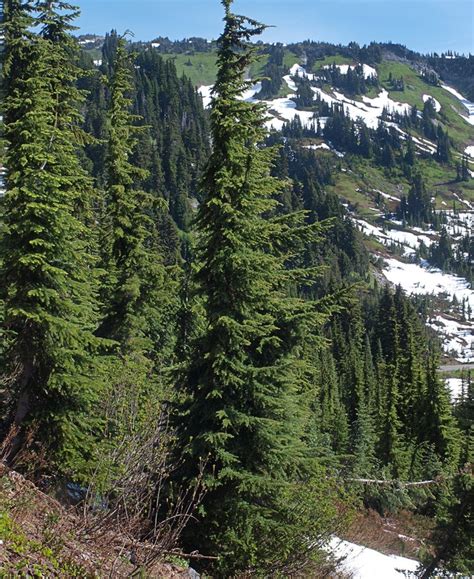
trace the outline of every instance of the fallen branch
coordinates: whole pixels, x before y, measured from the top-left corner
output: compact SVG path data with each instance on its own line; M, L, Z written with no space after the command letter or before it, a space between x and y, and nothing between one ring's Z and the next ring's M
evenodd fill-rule
M404 482L396 480L387 480L367 479L363 479L351 478L349 479L345 479L349 482L355 482L363 484L391 485L401 487L411 487L426 486L434 484L440 484L441 480L430 480L411 482Z
M189 554L184 553L178 550L164 550L159 547L152 545L144 543L140 543L135 541L128 541L121 546L127 545L130 549L138 551L141 549L148 550L156 553L160 555L173 556L179 557L184 559L205 560L217 560L220 558L216 556L209 556L203 555L197 552L193 552Z
M185 559L204 560L218 560L219 558L220 557L214 556L208 556L197 553L192 552L194 553L186 554L181 552L175 551L162 551L163 554L168 555L174 556L181 557Z

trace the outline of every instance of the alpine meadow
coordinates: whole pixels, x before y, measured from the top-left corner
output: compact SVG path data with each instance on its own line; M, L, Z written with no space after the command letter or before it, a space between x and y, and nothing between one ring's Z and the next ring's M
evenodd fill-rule
M334 44L318 39L289 43L265 41L268 25L236 12L233 0L213 0L223 17L220 37L171 40L157 22L158 37L138 40L129 30L112 30L102 36L79 28L80 8L59 0L3 0L1 24L0 233L0 577L301 578L463 578L474 574L474 241L474 56L451 51L422 54L395 42Z

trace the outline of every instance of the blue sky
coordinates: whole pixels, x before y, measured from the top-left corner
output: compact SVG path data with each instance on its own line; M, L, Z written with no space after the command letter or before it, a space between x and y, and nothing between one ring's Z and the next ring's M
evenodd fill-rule
M307 38L345 44L352 40L363 44L372 40L400 42L417 51L424 52L453 50L466 53L474 53L474 2L465 0L235 0L234 11L276 26L266 32L262 39L269 41L293 42ZM221 31L222 9L219 0L75 0L83 12L79 21L80 32L103 33L113 28L121 32L129 29L134 32L136 39L149 40L157 36L168 36L174 40L195 35L215 39Z

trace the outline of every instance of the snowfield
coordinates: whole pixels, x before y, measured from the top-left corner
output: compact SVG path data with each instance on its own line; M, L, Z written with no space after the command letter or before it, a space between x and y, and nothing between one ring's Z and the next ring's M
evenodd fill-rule
M434 315L427 324L440 335L444 351L464 363L474 362L474 319L461 319L459 304L464 303L465 314L468 314L468 305L474 313L474 293L465 279L429 267L427 263L405 263L396 258L385 259L384 274L388 281L403 288L407 294L430 295L443 297L449 302L456 298L458 307L451 303L450 311ZM342 105L347 115L354 121L359 120L372 130L377 128L384 110L389 113L410 114L412 106L392 100L387 90L382 89L374 99L363 95L360 100L349 98L337 90L312 87L315 102L318 98L330 105ZM286 123L298 118L304 127L315 131L318 123L322 129L328 118L319 118L311 111L299 110L294 99L298 87L294 77L305 78L312 81L318 78L315 74L308 73L302 65L294 64L283 79L288 88L288 96L265 101L268 111L266 128L280 131ZM354 222L363 233L374 237L387 248L397 245L404 256L413 259L422 242L428 248L439 236L439 232L413 227L404 229L401 222L388 221L383 225L376 225L354 216ZM470 203L453 192L453 199L463 205L462 212L445 211L447 222L446 229L454 241L453 248L464 236L474 234L474 209ZM474 126L474 105L454 89L446 85L441 85L466 108L467 116L459 109L459 114L468 122ZM424 138L412 137L418 151L432 154L436 152L436 144ZM257 96L261 89L261 83L255 83L247 88L240 97L247 102L257 102ZM342 158L345 154L337 150L328 141L305 146L309 149L331 151ZM198 90L202 97L204 106L209 107L212 100L212 86L201 86ZM377 189L372 189L372 197L375 193L389 202L399 202L399 198ZM433 100L436 111L441 110L441 104L429 94L423 94L423 101ZM395 128L404 140L408 135L394 123L386 121L386 125ZM376 70L363 64L365 77L376 75ZM468 145L464 153L474 160L474 145ZM337 65L343 74L356 65ZM373 212L379 214L379 208L369 207ZM390 229L395 225L400 229Z
M307 111L300 111L296 109L296 105L293 99L286 97L288 98L281 98L270 101L265 101L268 107L271 118L267 121L266 126L270 129L281 130L285 122L293 120L295 117L299 117L301 123L304 127L311 128L316 126L317 121L313 112Z
M376 98L370 98L365 96L361 97L363 102L347 98L345 95L334 90L332 96L321 89L313 86L312 89L315 94L315 99L319 96L321 100L331 105L338 104L342 104L346 113L352 120L356 120L360 119L370 128L376 129L379 124L379 120L384 110L387 109L389 113L396 112L402 114L411 112L411 106L405 103L400 103L391 99L388 92L383 88Z
M466 116L460 113L459 113L461 117L465 119L469 124L474 125L474 104L468 100L466 98L453 88L448 86L444 84L441 84L442 88L449 92L459 100L464 106L467 110L468 115Z
M465 148L465 154L470 157L474 159L474 145L472 145Z
M341 560L340 568L351 575L351 579L415 579L417 576L416 572L420 565L418 561L402 557L391 555L385 555L374 550L346 541L334 537L331 541L328 547L328 551L332 553L337 560Z
M346 112L352 120L360 120L370 128L377 129L384 109L391 113L410 114L411 106L405 103L400 103L391 99L388 92L383 88L375 99L363 96L361 101L348 98L343 94L335 90L330 94L317 87L312 87L315 100L319 98L330 105L338 104L343 106ZM311 128L316 126L316 120L313 112L297 110L296 104L292 98L298 89L293 77L306 78L311 81L315 79L316 75L309 73L300 64L294 64L287 75L283 79L291 92L286 97L265 101L270 111L270 116L266 124L268 129L281 130L285 123L298 117L304 127ZM212 99L212 86L202 86L197 89L203 100L204 107L209 107ZM251 102L256 101L255 97L261 89L261 84L257 83L244 92L242 99ZM426 152L432 153L436 151L436 146L428 141L415 140L418 148ZM376 75L376 70L368 65L363 65L365 77ZM407 135L392 123L386 123L397 128L405 139ZM342 71L347 71L349 65L339 65ZM320 127L324 127L326 119L320 118Z
M372 77L378 77L376 69L366 64L362 64L364 76L366 79ZM357 65L341 64L343 65L335 65L340 70L341 74L347 74L349 69L355 69ZM322 68L327 69L332 68L332 65L326 65Z
M418 148L425 152L427 152L431 154L435 154L437 150L437 145L432 142L426 139L420 139L416 137L412 136L412 141L416 144Z
M354 221L364 234L373 236L385 246L390 246L394 243L400 245L401 248L405 256L414 255L422 241L426 246L430 246L433 242L431 238L424 234L418 235L410 232L391 229L383 229L360 219L354 219Z
M248 102L255 102L255 95L259 93L262 87L260 82L253 84L247 89L243 92L240 98ZM200 86L197 91L201 96L203 100L203 104L204 108L209 108L211 104L212 100L212 95L213 85L209 85L205 86Z
M439 269L431 268L425 263L420 265L412 263L405 263L393 258L385 259L384 275L392 284L401 286L407 294L442 296L452 301L454 295L459 304L463 302L474 311L474 293L466 280L460 277L444 273ZM448 314L434 316L428 321L428 325L434 329L442 338L443 349L446 353L453 354L460 363L474 363L474 320L459 321Z
M361 120L368 128L377 129L384 110L389 113L410 114L412 108L409 104L397 102L390 97L387 90L382 89L376 97L372 98L363 95L361 100L350 99L335 89L327 91L317 87L311 87L314 94L314 100L320 99L330 105L342 105L347 115L354 121ZM286 97L265 101L270 111L270 115L266 124L267 128L279 131L283 128L284 124L298 117L305 128L311 129L316 126L316 118L312 112L299 110L293 99L297 90L297 84L294 77L305 78L311 81L318 79L317 75L307 72L304 67L295 63L283 78L290 92ZM414 142L420 151L431 154L436 153L436 144L430 141L413 137ZM261 84L257 83L244 92L241 98L249 102L256 102L256 95L261 91ZM206 108L210 106L212 86L202 86L197 90L203 99L203 103ZM376 69L364 64L363 69L366 78L377 75ZM394 123L386 122L386 125L394 127L404 140L408 135ZM440 110L441 106L439 102L428 94L422 96L425 101L431 97L435 104L436 110ZM346 74L349 68L355 68L355 65L337 65L341 72ZM320 127L324 128L327 118L320 118ZM332 65L327 65L323 68L328 68Z
M435 111L438 112L441 110L441 105L438 100L433 97L432 96L427 94L422 94L423 102L427 102L428 100L432 100L434 104Z
M373 189L373 191L379 194L383 197L389 200L400 202L400 198L398 197L393 196L386 193L377 189Z
M204 108L208 108L210 105L212 101L212 94L213 85L208 85L210 86L200 86L197 90L200 95L201 95L203 102L203 104Z
M474 232L474 213L462 212L453 214L455 213L451 212L446 212L446 217L448 222L445 226L448 233L452 236L455 241L459 241L459 239L467 235L473 236Z
M294 64L291 68L289 72L289 76L292 77L296 77L305 78L309 80L313 80L315 79L315 75L310 73L307 73L305 69L300 65L298 64Z
M253 84L246 90L242 93L241 98L243 100L248 102L252 102L256 100L255 96L261 91L262 87L261 81Z

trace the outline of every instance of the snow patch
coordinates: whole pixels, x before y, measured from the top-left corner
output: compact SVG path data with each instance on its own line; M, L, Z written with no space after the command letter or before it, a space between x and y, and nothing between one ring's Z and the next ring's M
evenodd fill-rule
M464 151L466 155L474 159L474 145L470 145L472 146L467 146Z
M314 80L315 76L314 74L308 73L307 72L302 66L298 64L294 64L291 68L289 72L289 75L294 77L305 78L309 80Z
M449 92L459 100L464 106L467 110L468 115L466 116L460 113L459 112L460 116L466 120L469 124L474 125L474 104L467 99L455 89L444 84L441 84L442 88Z
M375 189L373 189L373 191L379 194L383 197L390 200L399 202L401 198L393 196L379 190Z
M418 561L398 556L390 555L385 555L374 550L346 541L334 537L330 542L328 549L338 560L341 560L341 567L345 571L354 579L409 579L417 577L416 573L420 565Z
M333 91L334 97L328 94L320 88L312 87L312 89L315 94L315 98L319 97L323 101L331 105L338 104L342 104L346 113L353 120L361 119L369 128L376 129L379 124L379 120L385 108L389 113L396 112L402 114L411 112L411 106L405 103L399 103L391 99L388 92L383 88L376 98L371 98L364 96L362 98L363 102L347 98L341 92Z
M366 64L362 64L363 72L365 78L378 77L376 69ZM341 74L346 75L349 69L355 69L357 65L339 64L341 65L334 65L340 70ZM331 69L333 65L326 65L322 68L327 69Z
M288 98L281 98L270 101L266 101L270 113L273 113L273 118L269 118L266 123L267 128L272 129L281 130L285 122L291 121L298 116L303 126L307 128L315 128L317 122L314 113L310 111L301 111L296 109L296 104L292 99Z
M255 96L261 91L262 86L260 82L249 85L247 89L245 89L239 99L249 102L256 102ZM212 90L213 92L213 85L205 85L199 87L197 91L203 99L203 104L204 108L209 108L211 104L213 97ZM250 78L245 81L249 82Z
M454 275L444 273L438 269L429 267L425 261L420 265L412 263L405 263L392 258L385 260L384 275L392 284L401 286L408 294L442 296L452 301L455 296L458 304L464 302L466 310L470 307L474 312L474 292L465 279ZM436 315L427 323L441 336L443 343L443 350L447 353L454 353L458 361L465 363L470 363L474 361L474 320L462 322L444 315Z
M460 202L464 204L468 207L469 210L474 210L474 207L468 201L461 198L459 196L457 193L453 193L453 196Z
M433 97L432 96L427 94L423 94L422 96L423 102L427 102L428 100L432 100L434 104L435 111L438 112L441 110L441 105L438 100Z
M245 101L248 102L254 102L256 101L255 96L261 91L262 87L261 81L253 84L243 92L240 98Z
M208 108L210 105L212 101L212 95L213 85L209 85L207 86L200 86L197 90L197 91L200 95L202 97L203 103L204 108Z
M374 236L381 243L386 246L390 246L394 243L399 244L403 250L404 256L409 256L414 255L422 241L426 246L430 246L433 242L431 238L425 235L418 235L405 231L390 229L381 230L382 228L375 226L363 220L358 219L354 219L354 221L362 230L365 234Z
M451 398L452 402L455 402L461 398L463 386L463 380L458 378L449 378L445 380L445 381L448 388L451 394Z
M317 150L320 149L331 150L331 147L325 143L320 143L322 144L315 144L304 146L305 149Z

